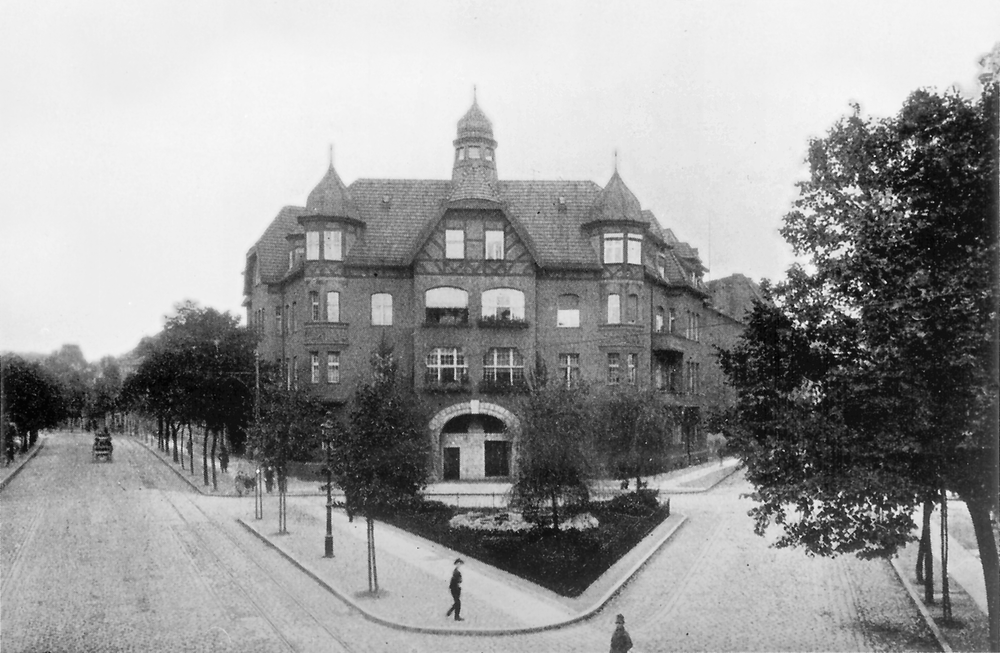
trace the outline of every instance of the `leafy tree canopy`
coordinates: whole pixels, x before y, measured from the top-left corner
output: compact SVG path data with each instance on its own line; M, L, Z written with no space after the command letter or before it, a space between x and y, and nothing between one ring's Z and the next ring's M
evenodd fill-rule
M784 528L778 545L801 545L815 554L855 553L867 557L887 555L913 536L912 512L918 500L946 488L966 499L973 517L991 595L991 622L996 623L996 547L989 530L989 510L997 508L997 368L997 88L994 83L976 102L951 93L914 92L895 118L865 118L857 108L809 146L810 178L799 185L800 195L780 230L797 254L809 259L769 291L773 305L758 304L740 343L720 358L724 370L738 394L738 403L723 422L732 447L743 457L759 506L752 512L760 533L773 521Z

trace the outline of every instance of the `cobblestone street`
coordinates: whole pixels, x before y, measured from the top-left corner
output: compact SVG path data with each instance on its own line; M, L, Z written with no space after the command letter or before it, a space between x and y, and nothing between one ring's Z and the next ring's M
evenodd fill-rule
M932 639L886 561L809 559L802 552L773 550L753 533L746 511L751 504L738 496L749 488L739 475L706 494L674 496L674 510L688 515L688 522L604 611L582 624L539 634L488 638L413 634L371 623L237 525L231 514L248 500L199 496L151 453L126 437L116 438L113 464L91 463L89 434L48 434L44 449L0 495L0 562L2 601L0 643L4 652L35 651L606 651L617 612L625 613L637 651L704 650L936 650Z

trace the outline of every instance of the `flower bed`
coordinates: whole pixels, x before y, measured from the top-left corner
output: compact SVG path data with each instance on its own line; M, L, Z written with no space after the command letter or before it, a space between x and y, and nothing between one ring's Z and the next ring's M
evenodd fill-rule
M593 582L669 516L669 507L657 505L654 493L630 493L606 502L595 503L566 514L561 520L560 530L526 521L520 513L504 511L460 511L437 502L423 502L387 518L388 522L457 551L570 597L578 596Z

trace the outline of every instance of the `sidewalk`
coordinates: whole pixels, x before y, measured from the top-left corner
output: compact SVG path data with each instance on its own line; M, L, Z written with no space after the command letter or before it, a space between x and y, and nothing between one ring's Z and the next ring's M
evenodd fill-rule
M588 619L598 613L686 521L683 515L673 514L588 588L579 598L568 598L422 538L378 521L375 526L379 592L376 597L369 593L365 520L349 521L343 510L333 510L332 523L335 558L324 558L325 501L319 499L318 483L311 496L287 496L287 534L277 533L277 494L264 494L264 519L255 520L252 496L216 504L219 508L317 582L370 620L393 628L426 633L476 635L499 635L550 630ZM705 491L738 469L735 459L722 466L710 463L650 478L650 485L666 491ZM469 497L499 496L510 488L508 483L439 483L427 488L431 496L456 495L464 507ZM446 587L455 558L465 559L462 602L464 622L444 617L451 600ZM220 495L202 487L200 469L193 479L175 465L168 454L157 451L154 445L146 448L189 481L195 489L207 495ZM305 490L306 482L298 480L298 489Z
M47 432L41 432L35 445L30 448L27 453L16 452L14 460L10 465L0 465L0 492L19 474L29 461L37 455L44 445Z

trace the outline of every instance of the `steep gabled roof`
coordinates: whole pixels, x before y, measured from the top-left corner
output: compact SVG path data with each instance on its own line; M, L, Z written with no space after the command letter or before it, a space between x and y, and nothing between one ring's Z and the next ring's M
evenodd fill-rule
M298 222L298 218L307 213L305 207L285 206L279 212L258 241L248 252L247 257L256 254L262 282L274 282L282 278L287 270L287 235L291 233L300 233L304 230Z
M408 265L414 243L426 224L440 217L451 183L447 181L430 180L358 179L348 187L357 204L360 216L366 225L361 240L348 252L347 264L400 266Z
M545 268L567 267L571 268L600 269L600 260L582 229L583 224L587 222L591 206L601 189L598 185L588 181L500 181L500 187L502 200L507 211L523 225L533 242L539 266Z

